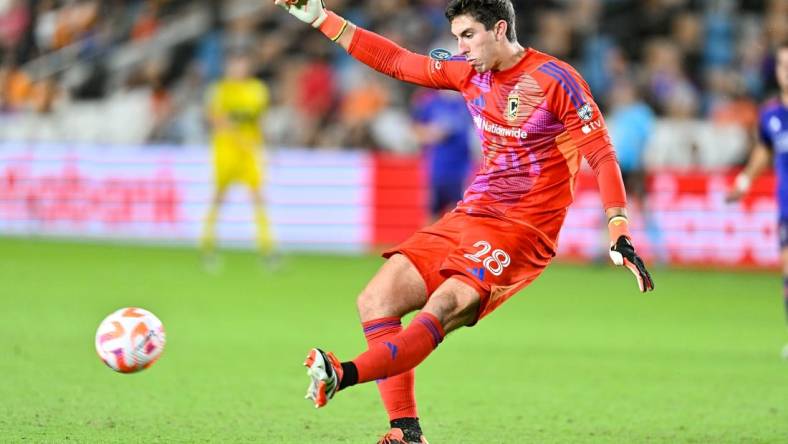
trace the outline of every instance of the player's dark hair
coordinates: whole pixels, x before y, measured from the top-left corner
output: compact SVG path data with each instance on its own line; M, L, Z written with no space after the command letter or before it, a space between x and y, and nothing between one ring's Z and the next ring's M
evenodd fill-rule
M455 17L467 14L477 21L483 24L486 30L490 31L498 21L503 20L507 23L507 39L511 42L517 41L515 25L515 13L513 5L510 0L450 0L445 10L445 16L451 22Z

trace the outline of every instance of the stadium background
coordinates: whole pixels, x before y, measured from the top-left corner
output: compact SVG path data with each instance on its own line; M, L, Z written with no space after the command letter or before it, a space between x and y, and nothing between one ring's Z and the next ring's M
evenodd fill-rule
M2 432L11 441L252 441L268 436L271 442L369 442L385 423L377 414L374 389L351 394L338 411L316 417L297 401L302 381L294 376L273 389L260 381L260 367L276 376L301 372L272 358L296 362L314 339L344 345L343 356L358 351L362 343L353 311L353 297L380 262L372 253L405 237L429 219L422 153L411 135L410 107L416 88L377 75L266 1L109 1L1 0L0 7L0 334L7 339L0 357ZM724 193L749 153L759 104L775 93L772 47L788 37L788 1L781 0L517 1L519 41L571 62L586 77L612 128L634 125L624 104L644 103L653 114L644 150L633 168L645 170L643 198L631 202L637 247L655 269L658 300L632 300L629 278L606 266L604 225L593 178L585 171L560 241L559 264L525 297L498 313L484 330L459 335L430 360L419 392L444 402L426 407L428 436L440 442L466 438L475 442L641 442L784 442L788 421L785 367L775 357L785 338L779 289L774 178L766 174L742 203L725 205ZM275 235L288 257L280 274L260 270L250 252L254 230L245 193L233 193L220 225L220 242L231 250L218 277L202 273L194 248L212 183L203 110L205 89L221 72L223 55L239 47L253 51L257 76L267 82L274 97L264 125L269 153L265 183ZM119 381L91 356L92 332L102 316L123 305L142 305L160 315L173 338L163 360L141 379ZM360 25L376 31L417 52L454 47L443 16L444 1L381 0L364 2L335 0L328 6ZM512 401L510 389L485 387L475 414L463 397L449 396L447 369L459 362L505 361L512 352L524 354L514 361L531 369L517 390L540 408ZM282 330L328 312L330 333L311 326L288 337ZM510 408L491 422L461 422L497 407ZM196 360L206 343L218 348L219 363ZM187 416L216 415L217 409L237 418L196 423ZM147 403L147 414L123 403L137 395ZM142 420L154 425L159 435L140 439ZM171 387L179 380L187 391L211 388L195 398ZM248 350L262 348L268 356L248 358ZM480 363L482 377L500 378ZM563 412L574 409L580 414L567 421ZM655 407L654 415L632 413Z
M273 152L267 176L274 232L283 248L360 251L399 240L427 220L418 146L409 128L411 99L416 88L369 71L318 35L294 23L267 2L207 2L161 1L99 2L7 1L3 3L2 68L0 72L0 140L2 144L0 229L3 233L195 242L210 187L203 106L206 86L221 74L223 53L239 47L254 54L256 75L270 84L274 102L264 125L268 146ZM721 203L732 169L744 162L751 144L758 104L774 92L773 57L769 49L788 34L785 1L585 1L571 2L532 2L516 6L530 12L518 16L521 41L574 63L585 76L614 128L636 124L638 117L626 109L626 101L642 102L652 110L644 152L635 154L635 168L647 171L648 199L632 203L638 243L646 258L666 262L775 266L776 250L754 246L775 244L770 178L764 178L750 198L735 206ZM337 1L331 6L361 25L377 30L414 51L453 46L442 16L442 2L389 0L375 3ZM597 255L604 241L593 183L582 186L562 236L561 254L589 259ZM225 244L246 246L254 231L243 194L235 195L219 229ZM147 206L151 197L142 188L153 187L159 176L171 181L172 212L165 220L129 206ZM337 165L353 173L335 174ZM625 109L612 120L609 113Z

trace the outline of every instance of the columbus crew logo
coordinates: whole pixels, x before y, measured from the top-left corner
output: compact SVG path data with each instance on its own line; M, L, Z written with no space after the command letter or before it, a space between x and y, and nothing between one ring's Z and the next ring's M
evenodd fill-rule
M507 98L507 105L505 114L505 118L509 121L513 121L517 119L518 115L519 105L520 98L516 91L512 91Z

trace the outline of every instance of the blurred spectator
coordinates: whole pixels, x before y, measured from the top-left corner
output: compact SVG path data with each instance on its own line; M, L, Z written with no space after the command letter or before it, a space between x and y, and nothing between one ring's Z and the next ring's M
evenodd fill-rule
M68 3L58 11L55 27L55 31L53 37L53 48L62 48L88 36L96 25L99 18L98 12L99 8L98 2L94 1L80 1Z
M365 147L375 148L375 143L371 134L371 124L378 114L382 112L389 102L389 95L378 73L369 72L361 76L358 82L344 96L340 105L338 125L334 127L334 135L335 139L333 145L350 147L354 148Z
M703 26L698 15L691 12L682 12L675 17L672 23L672 31L671 38L676 44L677 48L681 51L682 65L688 77L693 84L697 85L701 83L702 72L703 68Z
M30 12L26 1L20 0L7 0L0 3L0 53L9 53L15 51L21 42L24 35L30 23Z
M302 129L305 133L304 138L304 145L313 146L319 143L317 134L318 128L325 124L325 120L330 116L330 109L335 105L335 93L334 74L323 46L324 37L314 34L314 38L308 39L306 45L312 56L305 59L304 64L298 72L292 74L297 78L297 111L303 125Z
M18 110L27 100L29 96L30 86L30 81L25 74L11 63L7 63L0 66L0 110L6 111L13 111Z
M51 76L37 80L32 83L27 109L33 112L35 117L35 121L23 122L24 127L22 130L28 140L65 140L67 133L62 114L66 103L66 99L59 85L59 78L55 76Z
M257 51L256 55L259 63L255 75L265 81L273 81L278 68L282 61L287 59L287 54L289 42L286 36L280 33L271 32L260 35L253 47Z
M59 79L55 76L51 76L39 80L32 84L30 95L30 106L33 111L39 114L51 114L55 111L55 107L62 98L62 91L58 83Z
M644 154L655 124L655 117L653 112L647 104L639 98L635 86L629 81L625 79L619 79L613 86L610 96L610 112L607 118L608 128L612 142L615 148L626 189L638 205L642 206L645 193L645 177Z
M140 10L136 17L131 29L131 39L137 41L147 39L155 35L160 25L157 14L159 3L157 2L145 2L140 6Z
M570 59L573 55L573 45L571 24L567 19L566 14L559 10L549 9L538 13L537 28L536 35L533 43L539 49L561 59Z
M145 79L150 89L150 98L151 96L150 109L153 126L147 138L147 142L164 142L172 139L173 135L170 132L174 117L174 106L172 96L169 90L164 83L164 74L162 65L154 61L147 65L144 73Z
M659 112L678 118L692 118L697 110L697 95L694 87L687 77L682 64L681 52L676 44L666 39L658 39L650 41L646 48L644 66L645 83L647 87L647 97L649 101Z
M207 138L207 130L205 126L203 109L204 105L203 91L205 90L207 81L198 63L192 62L185 71L183 81L179 82L173 90L171 97L172 111L173 116L170 122L169 137L168 142L189 145L197 145L203 143Z
M38 3L36 21L34 26L34 30L35 43L41 52L47 52L54 48L55 33L58 25L58 12L54 0L43 0Z
M763 16L764 17L766 32L770 47L775 48L788 39L788 3L784 0L769 0L767 8ZM776 57L772 53L772 58Z
M736 125L742 128L752 128L756 124L758 109L756 102L746 95L744 82L738 73L729 70L713 69L708 72L709 77L706 83L708 87L707 97L708 101L708 114L712 122L723 125Z
M735 54L734 47L734 27L732 13L735 5L733 0L715 0L706 2L705 23L705 34L704 61L705 67L715 69L713 68L727 67L731 65Z
M303 69L303 62L299 59L286 59L279 65L279 69L275 77L278 88L271 90L272 104L266 116L265 128L267 141L270 145L275 146L306 147L304 133L316 131L315 122L308 122L312 127L305 131L305 120L299 117L298 104L298 90L300 86L297 78L294 74Z

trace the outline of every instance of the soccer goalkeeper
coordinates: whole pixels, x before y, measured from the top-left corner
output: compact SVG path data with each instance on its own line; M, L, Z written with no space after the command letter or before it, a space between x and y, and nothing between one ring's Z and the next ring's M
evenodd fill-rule
M429 57L411 53L383 37L356 26L326 8L321 0L302 0L293 3L277 0L278 4L346 49L352 57L389 76L425 87L458 91L464 97L482 143L482 164L463 198L452 211L383 255L388 259L358 297L357 304L369 349L352 360L342 362L331 353L312 348L305 361L311 381L306 395L318 407L325 406L336 393L358 383L376 381L392 427L379 443L424 443L414 396L414 368L440 344L448 332L477 323L539 276L555 254L557 237L573 197L574 181L583 156L595 172L609 226L611 260L633 272L641 292L651 291L655 285L630 240L626 208L626 196L618 164L603 118L585 82L571 66L546 54L520 45L516 39L514 5L508 0L450 0L445 12L458 45L455 57L445 50L433 50ZM401 324L402 315L420 310L406 329Z
M216 224L226 192L232 183L240 183L246 185L250 192L257 232L257 243L262 258L269 262L272 258L273 242L261 190L261 156L263 140L261 128L261 120L268 103L268 90L263 82L253 77L251 73L251 61L248 55L236 50L229 55L226 65L224 77L210 88L207 95L207 114L212 130L213 159L215 187L209 208L205 216L201 247L206 265L211 268L216 266Z

